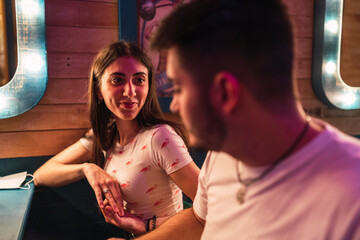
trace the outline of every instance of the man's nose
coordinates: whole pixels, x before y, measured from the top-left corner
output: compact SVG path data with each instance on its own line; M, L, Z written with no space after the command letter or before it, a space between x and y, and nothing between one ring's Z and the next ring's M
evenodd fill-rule
M170 104L170 111L174 113L178 113L179 110L179 106L177 97L174 95Z

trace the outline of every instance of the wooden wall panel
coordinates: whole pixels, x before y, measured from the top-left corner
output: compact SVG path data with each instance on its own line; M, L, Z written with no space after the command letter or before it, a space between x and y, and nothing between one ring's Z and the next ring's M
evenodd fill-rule
M85 0L46 0L45 4L46 24L46 34L48 58L48 86L43 98L38 105L29 111L16 117L0 120L0 158L40 156L54 155L80 138L89 128L87 104L86 103L87 80L92 59L101 47L118 39L118 0Z
M48 59L49 79L62 78L87 78L89 74L90 67L92 60L96 54L94 53L56 53L48 52Z
M47 90L39 104L74 104L83 103L83 104L87 103L87 83L88 79L78 78L71 79L69 78L61 79L57 79L49 79Z
M118 32L113 29L109 28L95 28L73 27L51 26L47 26L47 37L49 40L47 44L48 52L55 53L53 52L78 53L96 53L104 46L118 39Z
M0 156L3 158L7 158L33 156L42 156L53 155L59 152L68 146L75 142L86 133L87 129L77 129L73 130L62 130L32 131L14 132L4 133L0 134L0 140L1 144L0 151Z
M70 104L68 105L38 105L30 111L24 113L23 115L3 120L0 126L0 132L15 132L40 130L44 131L49 130L67 129L88 128L88 123L87 119L88 117L87 104Z
M314 4L313 0L304 0L298 1L288 0L284 0L284 3L287 8L289 15L294 16L308 16L312 17L313 15L313 8Z
M94 27L103 28L118 28L118 9L117 0L109 1L93 1L85 0L87 1L51 0L46 0L46 15L52 17L47 17L47 25L52 26L78 26L96 28Z
M86 132L89 126L87 117L86 96L86 84L92 59L96 53L103 45L116 40L118 36L118 0L46 0L46 15L49 76L48 87L43 98L35 108L19 116L8 119L0 120L0 158L53 155L75 141ZM329 122L349 134L360 135L360 110L347 111L330 108L321 103L316 97L312 89L311 82L312 54L314 0L295 1L291 0L284 0L293 23L296 40L296 50L297 54L295 66L295 79L305 111L310 115L319 117ZM358 39L350 43L358 45ZM358 18L354 14L350 19ZM343 64L350 64L350 60Z

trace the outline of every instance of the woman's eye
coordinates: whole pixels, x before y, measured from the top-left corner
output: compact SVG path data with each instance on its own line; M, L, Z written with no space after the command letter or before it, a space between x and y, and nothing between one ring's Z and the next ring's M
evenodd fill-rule
M123 79L121 78L112 78L111 81L113 84L118 84L122 83Z
M135 81L136 84L141 85L145 83L146 79L141 77L142 78L136 78Z

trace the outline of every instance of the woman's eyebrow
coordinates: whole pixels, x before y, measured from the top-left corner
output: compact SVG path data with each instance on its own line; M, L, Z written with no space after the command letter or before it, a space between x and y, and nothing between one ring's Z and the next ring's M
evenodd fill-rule
M111 76L115 76L113 75L118 76L122 76L126 77L126 74L122 72L114 72L109 75ZM146 76L148 75L144 72L137 72L133 74L133 76L146 75Z
M125 73L119 72L114 72L110 74L111 76L114 75L126 76Z
M138 73L134 73L133 76L142 75L146 75L146 76L148 75L144 72L136 72Z

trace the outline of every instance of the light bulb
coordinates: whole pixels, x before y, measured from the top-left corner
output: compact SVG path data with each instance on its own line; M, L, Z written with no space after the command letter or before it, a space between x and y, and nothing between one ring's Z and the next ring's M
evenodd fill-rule
M28 72L35 73L40 71L43 65L43 62L40 54L34 53L28 53L30 54L26 54L23 58L23 66Z
M330 74L331 74L335 73L336 69L336 64L332 61L328 61L330 62L326 63L325 68L326 72Z
M339 26L338 21L336 20L330 20L326 22L325 27L327 30L334 34L336 34L338 32Z
M35 1L31 0L23 0L21 3L22 12L26 15L31 16L36 16L39 12L39 6Z

